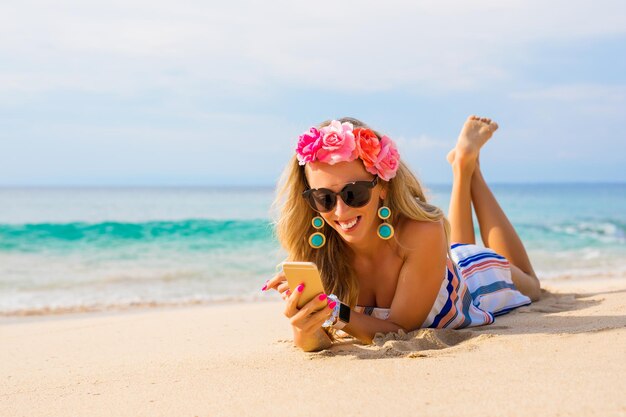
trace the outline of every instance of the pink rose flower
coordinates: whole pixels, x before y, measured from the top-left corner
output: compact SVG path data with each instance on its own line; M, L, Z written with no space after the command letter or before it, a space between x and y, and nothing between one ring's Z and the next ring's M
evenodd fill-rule
M317 159L322 162L332 165L338 162L349 161L356 159L358 153L353 132L353 125L347 121L343 123L333 120L329 126L324 127L320 130L322 135L321 142L321 147L317 153Z
M358 155L363 162L366 169L372 174L376 174L376 171L374 167L381 149L381 144L376 134L372 130L364 128L358 128L353 131L355 138Z
M308 162L312 162L316 160L316 154L321 146L321 135L319 130L312 126L309 131L299 136L296 152L297 158L299 162L299 165L304 165Z
M383 136L380 143L381 147L375 166L378 172L378 176L387 182L396 175L396 172L399 167L399 154L392 140L386 136Z

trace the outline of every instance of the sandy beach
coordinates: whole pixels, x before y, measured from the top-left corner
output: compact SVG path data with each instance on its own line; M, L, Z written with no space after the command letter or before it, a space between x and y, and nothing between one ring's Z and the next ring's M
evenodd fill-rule
M405 335L379 335L372 346L363 346L346 340L321 353L304 353L293 347L290 327L282 314L282 301L190 307L162 310L145 310L120 313L63 315L54 317L6 319L0 323L0 416L238 416L242 415L345 416L385 415L394 416L626 416L626 276L618 278L581 281L565 279L544 282L543 300L498 318L493 325L463 330L421 330Z

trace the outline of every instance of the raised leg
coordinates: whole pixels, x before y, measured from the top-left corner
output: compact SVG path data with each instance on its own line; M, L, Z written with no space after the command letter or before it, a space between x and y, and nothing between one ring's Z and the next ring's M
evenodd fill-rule
M472 115L466 120L458 139L456 146L448 155L448 161L452 165L453 173L453 184L448 214L451 227L451 241L455 243L475 243L475 236L472 217L471 194L471 180L480 148L491 136L497 128L497 124L493 123L488 119Z
M448 214L448 218L451 228L451 242L456 243L468 243L475 244L475 234L473 222L471 200L471 180L473 173L473 167L465 164L452 163L453 175L453 182Z
M540 285L521 240L501 208L482 176L478 159L480 149L498 128L497 124L486 118L470 116L463 127L456 146L448 155L448 160L452 165L454 180L448 216L451 226L451 242L475 243L472 215L472 202L477 215L481 236L485 245L505 257L510 261L512 279L517 288L534 301L540 298Z
M540 298L540 284L524 246L521 240L488 186L481 172L480 165L476 164L471 182L471 192L472 200L478 221L482 240L485 245L506 258L510 262L513 282L519 290L534 301Z
M535 274L523 244L521 240L491 191L486 183L478 164L474 171L471 182L471 194L479 224L481 237L485 245L505 257L512 263L528 274L534 276Z

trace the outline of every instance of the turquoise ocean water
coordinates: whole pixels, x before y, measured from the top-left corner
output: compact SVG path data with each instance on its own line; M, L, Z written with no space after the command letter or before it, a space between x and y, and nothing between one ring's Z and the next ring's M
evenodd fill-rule
M275 267L285 256L274 239L269 211L273 195L272 188L0 188L0 315L43 314L53 312L111 309L130 307L261 299L266 296L259 291L265 280L273 275ZM535 268L543 281L565 276L592 278L626 273L626 184L518 184L514 185L493 185L493 190L526 245ZM428 190L429 198L447 211L450 186L433 186Z

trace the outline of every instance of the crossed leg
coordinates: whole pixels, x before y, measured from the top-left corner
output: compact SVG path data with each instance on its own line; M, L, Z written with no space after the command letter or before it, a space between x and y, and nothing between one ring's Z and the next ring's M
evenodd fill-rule
M496 123L487 118L470 116L463 127L456 146L448 155L448 160L452 166L454 178L448 216L451 226L451 242L475 244L475 237L472 214L472 202L478 221L482 240L485 245L509 260L513 284L533 301L540 299L540 284L521 240L491 191L482 175L478 158L480 149L498 127Z

